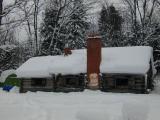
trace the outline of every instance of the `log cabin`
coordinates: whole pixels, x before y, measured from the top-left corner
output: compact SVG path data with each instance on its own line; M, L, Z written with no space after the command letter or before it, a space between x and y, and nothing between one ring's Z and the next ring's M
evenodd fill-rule
M30 59L20 66L16 71L17 76L21 81L21 85L20 92L25 93L23 92L32 91L60 92L83 91L84 89L99 90L109 92L123 92L146 93L148 91L153 89L153 81L155 73L156 73L153 62L153 50L151 47L147 46L120 47L102 48L101 39L97 35L93 37L89 37L87 41L87 49L71 50L68 55L48 56L34 57Z

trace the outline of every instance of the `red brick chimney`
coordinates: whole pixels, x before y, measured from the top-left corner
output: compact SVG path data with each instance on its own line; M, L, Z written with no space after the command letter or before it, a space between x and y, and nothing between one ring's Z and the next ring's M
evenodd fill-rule
M91 89L98 89L99 87L99 82L100 84L99 77L100 79L99 75L100 71L101 55L101 49L102 45L101 41L101 37L96 35L92 35L88 37L87 44L87 76L89 81L88 86Z

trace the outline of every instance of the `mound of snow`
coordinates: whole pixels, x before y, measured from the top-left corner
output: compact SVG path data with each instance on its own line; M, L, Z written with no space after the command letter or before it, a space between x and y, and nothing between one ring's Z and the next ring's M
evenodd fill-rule
M91 109L93 110L90 110L86 111L88 110L78 111L76 116L78 120L110 120L110 118L109 114L108 114L104 111L100 110L102 109L96 109L98 110L95 109Z
M86 107L85 109L81 110L76 113L76 118L79 120L123 120L122 109L123 104L121 103L113 103L107 104L107 107L103 106L106 104L102 103L104 104L100 103L102 104L96 105L97 104L90 106Z
M124 120L147 120L148 116L149 110L148 104L142 103L135 101L137 102L133 101L135 102L130 102L124 103L123 110L122 108Z
M5 81L8 76L16 73L16 71L12 69L13 70L6 70L2 72L0 78L0 82L5 82Z
M10 91L12 93L19 93L19 87L14 86Z

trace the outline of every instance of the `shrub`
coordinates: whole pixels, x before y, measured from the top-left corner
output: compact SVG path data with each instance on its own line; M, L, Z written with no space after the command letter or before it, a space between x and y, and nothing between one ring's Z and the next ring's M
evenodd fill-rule
M0 81L0 87L3 87L4 83L1 83Z
M15 77L18 77L14 74L10 75L9 75L3 84L4 85L8 85L20 87L20 80Z

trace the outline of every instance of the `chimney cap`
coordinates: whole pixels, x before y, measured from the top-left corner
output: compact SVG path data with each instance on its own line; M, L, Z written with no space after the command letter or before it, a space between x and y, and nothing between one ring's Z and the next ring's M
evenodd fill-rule
M101 36L97 33L92 33L88 35L88 38L95 38L93 39L97 38L101 38Z
M101 36L88 36L88 38L101 38Z

